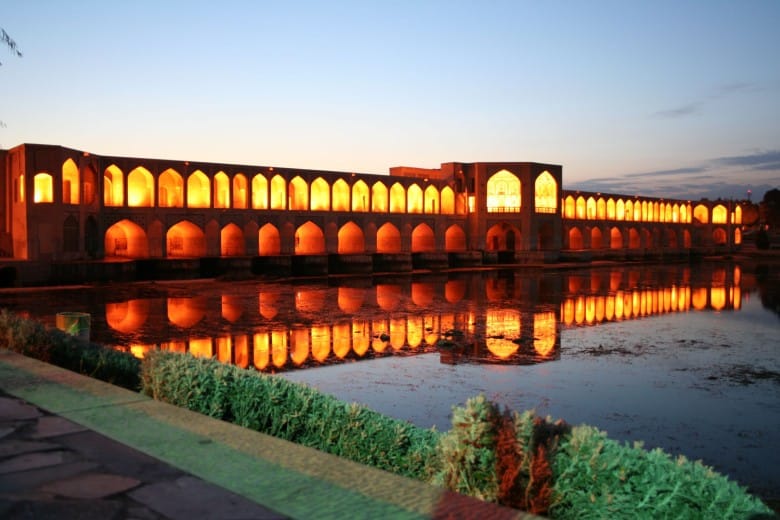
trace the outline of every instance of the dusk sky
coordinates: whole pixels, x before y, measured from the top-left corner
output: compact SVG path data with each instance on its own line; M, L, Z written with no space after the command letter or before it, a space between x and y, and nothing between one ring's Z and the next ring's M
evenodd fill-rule
M674 198L744 198L749 188L755 201L780 184L780 0L569 1L245 1L70 1L2 0L0 23L24 54L19 59L6 46L0 47L0 147L9 148L25 142L62 145L99 154L379 173L399 165L433 168L443 162L536 161L563 165L564 188Z

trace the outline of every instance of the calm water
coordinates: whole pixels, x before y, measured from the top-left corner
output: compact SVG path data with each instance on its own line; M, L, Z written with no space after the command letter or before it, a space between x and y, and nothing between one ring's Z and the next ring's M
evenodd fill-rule
M727 264L603 267L576 270L483 271L391 277L347 278L289 283L188 281L0 292L0 305L54 325L56 311L83 311L92 314L91 339L142 354L153 347L184 351L270 372L309 384L345 400L361 402L381 412L423 426L449 430L451 408L480 393L517 410L529 409L574 423L589 423L606 430L613 439L645 441L645 445L700 459L767 498L780 496L780 357L778 353L780 279L773 268Z

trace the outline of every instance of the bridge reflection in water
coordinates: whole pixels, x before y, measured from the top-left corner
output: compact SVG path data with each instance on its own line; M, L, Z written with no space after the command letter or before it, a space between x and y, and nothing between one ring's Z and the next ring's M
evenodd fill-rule
M155 287L159 294L105 304L106 331L92 331L96 340L126 348L141 357L151 348L185 352L267 372L272 372L389 356L439 352L443 363L529 364L559 359L561 351L560 330L564 327L604 325L616 321L646 318L668 313L735 310L741 307L740 268L733 266L705 270L692 279L690 266L661 269L619 268L530 275L526 273L496 271L377 281L347 279L344 286L241 283L197 286L159 284Z

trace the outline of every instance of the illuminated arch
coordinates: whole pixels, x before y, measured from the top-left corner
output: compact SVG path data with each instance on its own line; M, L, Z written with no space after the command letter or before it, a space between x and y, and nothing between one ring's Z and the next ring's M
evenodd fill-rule
M424 212L428 214L436 214L440 212L439 192L435 186L430 185L425 189L424 196Z
M512 341L512 339L518 339L521 335L521 313L513 309L487 309L485 317L486 322L485 341L487 349L496 356L502 359L506 359L515 353L519 348L519 344Z
M252 208L261 210L268 209L268 182L266 178L263 174L258 174L253 177L252 182L251 194ZM284 200L284 196L282 196L282 201Z
M672 208L671 222L677 223L680 222L680 207L678 204L674 204Z
M587 199L586 204L586 215L587 219L595 219L597 215L596 200L591 196Z
M321 177L317 177L311 184L311 211L328 211L330 208L330 187L327 182Z
M214 176L213 185L213 194L214 208L230 208L230 181L228 177L224 172L220 171Z
M737 205L733 213L733 217L732 224L742 224L742 210L741 206Z
M146 322L149 312L149 300L143 299L134 299L117 303L106 303L105 310L106 321L107 325L113 329L126 334L137 332L140 327Z
M133 207L154 207L154 180L152 175L145 167L138 166L128 174L128 206Z
M435 243L435 239L433 231L427 224L423 223L415 227L412 232L412 252L431 252L436 250Z
M311 221L307 221L295 231L295 254L323 254L326 252L324 235L322 229Z
M143 229L132 221L126 219L118 222L107 229L104 240L105 257L146 258L149 256L149 251L147 235Z
M287 187L285 179L280 175L277 174L271 179L270 204L271 209L276 210L283 210L286 208L287 194Z
M535 185L535 211L538 213L556 213L558 200L557 183L552 175L548 171L544 171L536 178Z
M486 237L487 245L487 249L491 251L512 251L516 249L516 245L519 241L520 237L520 232L516 227L504 222L492 226L487 230Z
M82 200L84 204L90 205L95 202L96 194L96 175L94 169L89 164L82 169Z
M715 245L726 245L727 241L727 235L726 231L722 228L715 228L712 233L712 240Z
M625 221L629 221L633 220L634 213L633 212L633 203L631 200L627 200L625 206Z
M629 243L628 247L631 249L637 249L641 248L640 236L638 231L634 228L629 228Z
M201 170L197 170L188 176L187 183L187 207L194 208L209 208L211 204L210 193L210 184L209 179Z
M610 230L610 249L619 249L623 247L623 237L621 231L616 227L612 227Z
M554 352L556 342L557 328L557 322L555 312L547 311L549 312L538 312L534 314L534 349L539 356L544 357L550 357Z
M350 190L348 184L343 179L339 179L334 182L332 189L332 211L350 211Z
M445 251L464 251L467 249L466 242L466 237L462 228L458 225L455 224L448 227L445 233Z
M34 181L34 188L33 203L53 203L53 178L50 174L41 172L36 174L33 179Z
M397 253L401 252L401 238L400 231L392 224L388 222L381 226L377 231L376 247L378 253Z
M388 212L388 190L384 184L380 181L378 181L371 187L371 208L373 212Z
M591 228L591 249L600 249L603 247L602 242L602 231L597 227Z
M576 200L576 219L585 219L587 214L586 207L586 202L584 196L579 196Z
M238 209L246 209L248 206L248 182L246 176L241 173L237 173L233 178L232 187L232 207Z
M201 257L206 255L206 244L205 235L202 229L190 221L184 220L171 227L166 234L167 252L167 257Z
M421 188L415 183L412 183L407 190L407 207L406 211L409 213L413 213L417 214L423 212L423 193Z
M441 213L444 214L451 215L455 213L455 195L453 190L449 186L445 186L441 191Z
M104 170L103 179L103 183L104 205L112 207L123 206L124 202L124 176L122 172L117 166L112 164Z
M634 213L633 214L633 220L638 222L643 220L642 216L644 210L642 206L638 200L634 204L633 209ZM646 208L646 204L645 202L645 206Z
M677 248L678 246L677 234L676 233L673 229L667 229L667 247L672 248Z
M358 180L352 187L352 193L351 208L353 212L367 212L369 209L369 189L367 184L362 180Z
M62 200L63 204L79 204L80 200L80 177L78 168L74 160L69 158L62 164Z
M709 222L709 212L707 207L703 204L699 204L694 208L693 213L693 218L697 220L700 223L705 224Z
M726 224L728 221L728 212L725 206L718 204L712 210L712 224Z
M290 210L308 210L308 184L299 176L295 176L289 183L289 194L288 192L289 202L288 206Z
M582 249L584 246L582 233L578 227L572 227L569 231L568 235L569 241L569 249Z
M575 205L576 207L574 196L568 195L564 201L564 217L572 219L576 217L576 212Z
M734 230L734 245L738 245L742 243L742 234L740 228L736 227Z
M642 201L641 204L641 218L637 218L636 220L641 220L642 222L646 222L650 220L648 216L648 202L646 201ZM652 212L652 206L651 208L650 212L651 210ZM635 207L636 209L636 204Z
M279 255L281 250L280 247L280 234L278 229L274 225L267 223L260 228L258 232L258 254L262 256L275 255Z
M683 247L688 248L692 247L691 246L691 235L690 233L687 229L683 231Z
M606 218L610 220L615 220L616 218L616 213L615 202L611 197L607 200L606 205Z
M389 208L390 212L397 213L403 213L405 210L406 199L404 187L400 183L396 182L391 187L389 192L390 198L389 204L390 204Z
M603 219L602 220L606 218L606 204L603 198L600 197L596 202L596 218L601 219Z
M234 223L229 223L220 231L220 238L221 256L242 256L246 254L246 249L244 237L241 228Z
M667 222L676 222L677 220L675 214L676 205L674 206L670 203L666 203L664 210L664 220Z
M504 169L492 175L487 182L487 212L519 212L521 207L521 182L519 178L509 171Z
M685 204L681 204L679 209L680 215L680 223L690 223L692 214L690 210L690 206L686 206Z
M365 250L365 238L362 229L352 221L350 221L340 228L338 232L338 254L352 254L363 253Z
M173 169L169 168L162 173L158 178L158 203L159 207L183 207L183 179L181 175Z
M626 208L623 200L618 198L615 208L615 216L616 220L621 221L625 219Z

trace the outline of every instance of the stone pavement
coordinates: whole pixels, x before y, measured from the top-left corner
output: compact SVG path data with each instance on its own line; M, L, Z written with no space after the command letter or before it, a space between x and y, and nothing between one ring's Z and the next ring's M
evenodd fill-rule
M406 518L533 518L514 510L502 508L288 442L150 399L144 396L0 349L0 519L153 519Z

